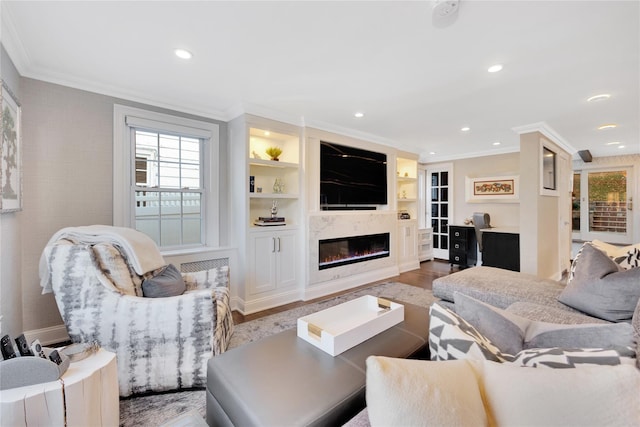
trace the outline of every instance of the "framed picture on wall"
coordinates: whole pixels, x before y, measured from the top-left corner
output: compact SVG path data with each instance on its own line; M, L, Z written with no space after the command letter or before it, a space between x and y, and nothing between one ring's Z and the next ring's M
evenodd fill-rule
M509 176L485 177L472 178L470 177L465 177L466 189L466 201L469 203L482 203L489 202L493 203L497 202L514 203L519 202L519 177L515 175Z
M0 149L0 213L13 212L18 211L22 209L22 164L21 119L21 108L20 104L6 83L3 80L0 89L1 108L0 113L2 128Z

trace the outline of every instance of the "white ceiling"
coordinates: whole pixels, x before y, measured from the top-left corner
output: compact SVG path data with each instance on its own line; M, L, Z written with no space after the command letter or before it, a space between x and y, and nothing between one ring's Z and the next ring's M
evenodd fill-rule
M594 157L640 153L640 67L640 3L636 1L482 1L462 0L455 20L448 25L433 19L431 1L276 2L164 1L59 2L2 1L2 43L23 76L229 121L241 110L352 135L419 153L425 162L487 154L518 151L519 137L513 128L543 122L573 150L590 150ZM190 61L179 60L172 53L179 46L194 53ZM600 92L612 94L609 100L588 103L585 99ZM486 69L497 62L505 65L502 72L491 74ZM618 128L598 132L598 125L617 122ZM362 119L352 116L356 110L366 113ZM470 126L470 132L460 132L462 126ZM606 142L620 142L624 149Z

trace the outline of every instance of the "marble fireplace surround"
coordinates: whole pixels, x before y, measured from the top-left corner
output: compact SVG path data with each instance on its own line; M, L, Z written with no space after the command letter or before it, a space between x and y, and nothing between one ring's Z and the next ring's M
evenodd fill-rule
M385 211L358 211L320 212L309 215L308 222L309 226L308 233L308 285L305 290L305 299L313 298L397 275L398 273L396 247L397 249L397 214L393 211ZM390 257L379 258L322 270L319 269L319 240L376 234L389 233L390 239L389 243Z

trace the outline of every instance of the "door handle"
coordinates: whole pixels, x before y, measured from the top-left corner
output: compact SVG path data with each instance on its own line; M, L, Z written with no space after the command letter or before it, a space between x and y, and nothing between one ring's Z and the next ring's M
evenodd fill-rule
M272 237L272 253L275 253L276 251L276 238L274 237Z
M277 252L280 252L281 250L281 240L279 236L277 239Z

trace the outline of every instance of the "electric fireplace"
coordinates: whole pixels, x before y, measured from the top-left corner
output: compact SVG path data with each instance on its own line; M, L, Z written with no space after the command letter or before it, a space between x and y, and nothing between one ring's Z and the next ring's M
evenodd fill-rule
M390 233L381 233L379 234L365 235L328 239L319 241L319 269L322 270L336 267L390 256L389 245L390 247Z

